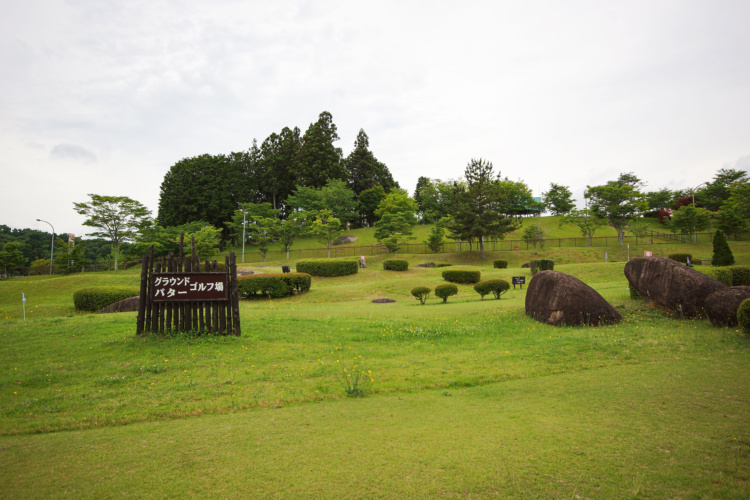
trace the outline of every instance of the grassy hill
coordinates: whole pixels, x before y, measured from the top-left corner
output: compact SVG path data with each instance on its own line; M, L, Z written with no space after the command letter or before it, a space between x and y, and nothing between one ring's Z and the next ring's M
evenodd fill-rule
M713 327L705 320L678 320L642 301L631 301L623 273L627 248L598 249L561 247L510 252L511 268L493 269L492 257L482 261L476 253L440 254L439 261L479 266L484 278L531 275L519 265L532 257L553 257L557 269L588 282L624 315L623 323L601 327L553 328L524 316L525 289L510 289L501 300L482 299L466 284L445 304L433 297L423 307L408 293L413 286L442 284L441 269L415 267L435 255L405 254L411 265L406 273L382 270L383 255L369 257L367 270L344 278L314 278L311 292L283 299L241 301L242 337L184 336L135 338L135 314L95 315L73 311L72 291L88 285L138 285L140 270L4 280L0 282L0 475L7 498L212 497L400 497L745 497L750 495L750 437L746 423L750 415L750 339L735 329ZM655 245L660 254L678 250L710 257L710 245ZM750 243L729 242L740 264L750 265ZM245 266L264 272L277 272L285 260ZM347 397L354 375L365 398ZM372 304L379 297L394 298L395 304ZM21 291L27 296L25 322L21 305Z

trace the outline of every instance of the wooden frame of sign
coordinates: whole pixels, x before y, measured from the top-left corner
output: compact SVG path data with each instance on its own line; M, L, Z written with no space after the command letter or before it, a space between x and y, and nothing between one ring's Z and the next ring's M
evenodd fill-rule
M191 257L183 257L184 234L180 234L179 256L175 257L171 251L168 256L155 259L153 245L149 249L149 255L143 256L136 332L139 336L147 333L190 332L240 336L241 332L235 253L230 253L225 259L225 270L219 273L217 261L205 262L203 269L195 253L195 239L191 238Z

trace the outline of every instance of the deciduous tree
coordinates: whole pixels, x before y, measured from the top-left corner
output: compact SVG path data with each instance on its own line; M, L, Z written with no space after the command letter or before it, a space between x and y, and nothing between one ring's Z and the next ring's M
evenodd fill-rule
M562 218L560 225L569 224L574 225L579 228L583 236L588 238L588 246L592 247L592 240L595 233L598 228L606 225L606 220L597 216L589 209L585 209L581 210L573 210Z
M604 185L596 186L587 186L585 197L590 201L589 205L593 214L606 220L617 232L620 245L622 245L626 227L631 220L642 213L648 206L642 198L642 194L634 187L642 184L640 180L631 173L621 174L617 181L610 181Z
M105 238L111 240L114 256L114 268L118 269L119 248L121 243L134 240L138 232L149 226L152 222L150 217L151 213L144 205L130 198L122 196L103 196L89 193L90 201L73 204L76 212L87 217L84 225L98 230L87 235Z
M548 210L554 215L563 215L568 213L575 208L575 204L572 198L572 193L567 186L551 183L548 191L543 193L542 198L542 202L547 210Z

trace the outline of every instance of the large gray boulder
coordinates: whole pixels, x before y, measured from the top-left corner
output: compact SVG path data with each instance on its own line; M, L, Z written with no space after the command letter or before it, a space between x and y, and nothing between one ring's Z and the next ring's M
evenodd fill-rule
M556 271L546 270L537 273L531 280L528 286L525 305L527 315L536 319L554 326L565 325L595 325L619 322L622 318L621 314L616 310L597 292L592 288L573 276Z
M656 304L676 313L680 316L692 318L705 316L704 301L712 293L728 287L724 284L671 259L659 257L636 258L626 264L624 271L631 288L643 297L651 300Z
M139 296L135 296L114 303L106 307L99 311L99 313L106 313L129 312L138 311L139 300Z
M735 286L725 288L712 293L705 299L704 306L708 317L712 324L716 326L738 326L737 311L742 301L746 299L750 298L750 286Z
M357 241L357 237L353 236L342 236L334 240L332 244L335 245L340 245L349 244L353 243Z

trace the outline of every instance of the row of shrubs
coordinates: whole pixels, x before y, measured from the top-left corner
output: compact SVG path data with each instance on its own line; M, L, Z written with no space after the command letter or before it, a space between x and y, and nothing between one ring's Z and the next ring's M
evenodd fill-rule
M306 292L310 289L312 280L310 274L297 272L298 273L272 274L261 274L245 276L238 278L238 290L241 297L248 298L255 296L266 296L270 298L279 298L291 295L295 292L300 293Z
M96 312L116 302L140 295L139 288L111 286L113 287L93 287L80 289L74 292L73 298L75 310L91 312Z
M500 299L503 294L509 290L510 286L506 280L498 279L489 279L491 280L481 281L475 284L473 288L476 292L480 294L482 301L486 295L493 294L496 299ZM449 297L458 294L458 287L454 284L442 284L435 287L434 294L445 302ZM420 286L412 289L410 293L424 305L432 290L428 287Z
M729 286L750 286L750 267L746 266L728 266L724 267L703 267L698 271Z

